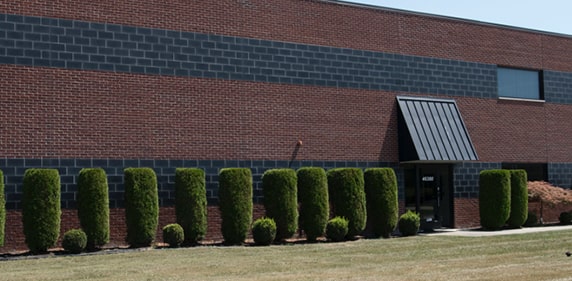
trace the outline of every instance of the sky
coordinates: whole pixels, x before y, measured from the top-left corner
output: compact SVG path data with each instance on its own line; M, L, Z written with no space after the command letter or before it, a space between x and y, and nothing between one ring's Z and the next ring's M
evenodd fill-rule
M406 10L439 15L455 17L524 28L570 35L572 35L572 0L478 0L472 1L450 0L344 0L347 2L353 2Z

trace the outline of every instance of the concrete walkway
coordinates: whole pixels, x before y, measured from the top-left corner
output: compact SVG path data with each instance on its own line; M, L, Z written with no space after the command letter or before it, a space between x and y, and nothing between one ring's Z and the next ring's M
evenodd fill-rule
M439 229L434 232L430 233L420 233L420 235L433 236L453 236L476 237L484 237L489 236L508 235L519 234L534 233L551 231L572 230L572 225L567 225L565 226L549 226L531 227L527 227L519 229L511 229L495 231L486 231L478 229Z

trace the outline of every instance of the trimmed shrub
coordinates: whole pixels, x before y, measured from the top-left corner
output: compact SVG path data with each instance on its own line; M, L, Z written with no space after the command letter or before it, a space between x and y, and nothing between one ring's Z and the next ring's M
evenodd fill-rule
M48 248L54 246L57 241L59 236L61 219L60 194L60 178L58 170L54 169L29 169L25 171L23 182L22 207L22 216L23 230L25 237L25 242L32 253L38 253L46 252Z
M529 227L538 225L538 218L536 214L534 212L530 211L528 213L527 219L524 225L525 226Z
M362 170L358 168L337 168L329 170L327 174L328 178L329 199L333 209L334 216L338 216L346 218L349 224L347 238L350 239L357 235L361 234L366 225L366 201L364 187L364 175Z
M0 247L4 245L5 235L5 228L6 214L5 203L4 182L4 178L3 173L0 169Z
M561 212L559 216L559 220L560 224L564 225L568 225L572 224L572 212Z
M327 179L326 173L324 169L317 167L305 167L299 169L297 172L298 199L300 206L299 220L300 228L304 231L308 241L314 241L325 234L326 226L328 222L330 210L329 209L329 203Z
M334 218L328 221L326 229L326 237L330 240L334 242L337 242L344 241L347 234L349 230L349 224L348 220L342 217L334 217Z
M486 229L497 229L505 225L510 214L511 203L510 180L510 172L507 170L485 170L480 172L479 183L479 210L481 226Z
M175 172L175 202L176 220L179 225L183 227L185 235L185 239L184 243L190 245L194 244L203 239L207 231L207 208L206 185L205 173L202 169L192 168L177 168Z
M510 227L518 228L522 226L526 221L528 213L528 197L527 178L527 174L525 170L510 170L510 185L510 207L510 214L507 223Z
M272 169L266 171L262 177L262 186L264 199L263 204L265 208L266 216L274 220L276 224L276 240L280 241L291 237L295 234L298 227L298 213L297 190L297 179L296 172L291 169Z
M86 249L88 238L85 232L80 229L73 229L66 232L63 237L62 242L62 246L64 250L73 254L77 254L80 253Z
M418 232L420 227L420 218L419 214L416 213L409 210L407 212L402 215L399 219L398 224L398 229L402 236L412 236L417 235Z
M180 246L183 242L185 240L185 236L183 227L181 225L174 223L176 224L169 224L164 227L163 227L162 231L163 237L163 242L168 244L170 248L175 248Z
M132 247L146 247L151 245L154 240L158 225L158 217L159 213L158 204L158 195L157 180L155 172L150 168L128 168L124 170L125 192L125 209L127 229L127 236L126 241Z
M253 224L252 229L252 233L255 244L260 245L269 245L275 240L277 231L277 226L274 220L270 218L261 218L256 220Z
M397 180L394 170L390 168L373 168L365 170L364 177L367 207L368 221L372 226L374 235L377 237L389 238L391 234L396 228L399 216Z
M219 177L219 206L221 213L222 224L221 229L225 244L233 245L242 244L246 238L252 221L252 214L253 204L252 200L253 192L251 170L248 168L226 168L220 170Z
M105 171L100 168L84 168L79 173L77 186L78 186L77 200L78 208L78 215L81 227L87 236L87 249L93 249L102 246L109 242L110 236L109 211L109 202L107 177Z

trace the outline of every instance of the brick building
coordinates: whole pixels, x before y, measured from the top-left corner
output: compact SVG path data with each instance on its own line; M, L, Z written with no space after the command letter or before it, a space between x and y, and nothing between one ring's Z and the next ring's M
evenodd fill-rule
M312 166L332 167L392 167L397 171L401 206L414 209L448 227L478 226L478 171L491 168L526 168L532 179L542 179L570 189L572 182L572 36L328 0L296 0L144 1L122 0L84 1L80 0L24 1L0 1L0 169L4 172L8 214L5 250L23 246L20 216L21 181L25 169L35 167L59 168L62 182L63 231L78 226L75 210L76 178L81 167L102 167L107 171L110 188L112 241L123 242L123 169L127 167L152 167L158 174L162 225L173 222L173 180L175 167L200 167L206 171L209 203L209 238L218 238L217 173L223 167L250 167L254 175L256 203L261 201L260 176L268 168Z

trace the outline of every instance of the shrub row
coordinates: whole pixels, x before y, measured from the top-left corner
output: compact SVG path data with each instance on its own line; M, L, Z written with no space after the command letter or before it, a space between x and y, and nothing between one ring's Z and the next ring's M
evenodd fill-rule
M507 224L511 227L520 227L527 222L528 208L527 173L523 170L485 170L480 172L479 183L479 210L481 225L484 229L498 229Z
M295 171L291 169L275 169L266 171L262 178L264 201L267 217L256 224L259 237L261 232L277 241L291 237L300 226L311 242L326 233L331 204L334 215L347 222L347 229L344 240L360 234L364 231L368 209L376 218L370 218L376 235L387 237L395 229L397 212L397 187L395 175L392 169L367 169L365 175L361 169L353 168L332 169L327 174L322 168L306 167ZM32 252L44 252L55 244L59 236L61 214L60 203L60 183L58 169L28 169L24 177L24 192L22 202L24 232L27 244ZM74 252L101 247L109 242L109 202L107 178L104 170L100 168L87 168L81 170L78 177L78 212L81 230L68 231L64 236L67 251ZM179 245L178 239L184 237L181 243L194 244L204 238L207 226L205 173L201 169L189 168L178 168L175 173L175 204L177 223L163 229L165 243L175 246ZM124 172L126 225L127 229L126 242L133 247L149 246L154 240L158 224L159 211L157 181L154 171L149 168L126 168ZM219 205L222 221L221 228L225 244L242 244L249 232L252 220L252 176L249 168L226 168L219 172ZM5 221L3 205L0 215L0 227ZM366 206L366 188L370 203Z

